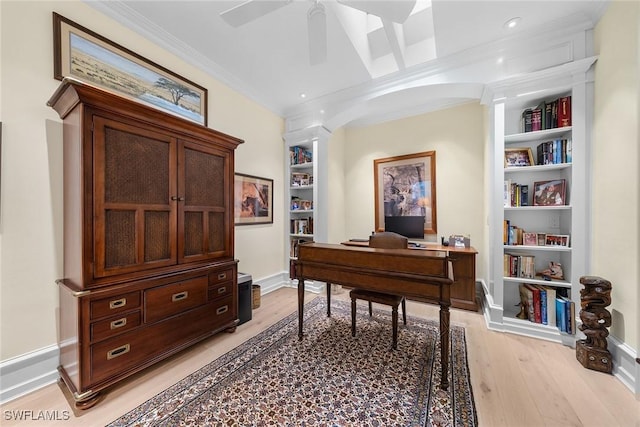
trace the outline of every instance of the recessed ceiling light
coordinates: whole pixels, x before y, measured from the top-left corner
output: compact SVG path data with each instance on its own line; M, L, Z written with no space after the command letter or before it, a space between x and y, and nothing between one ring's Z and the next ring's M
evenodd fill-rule
M505 22L504 27L510 29L514 28L515 27L520 24L521 18L519 17L514 17Z
M499 59L498 57L496 61L497 63L498 64L502 64L504 62L504 58L503 57L499 57Z
M306 98L306 93L300 93L300 97L302 98Z

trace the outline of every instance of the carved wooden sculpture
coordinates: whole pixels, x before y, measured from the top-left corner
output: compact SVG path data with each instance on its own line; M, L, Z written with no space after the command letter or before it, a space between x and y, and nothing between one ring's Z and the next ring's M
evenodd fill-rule
M612 287L610 282L602 278L593 276L584 276L579 279L584 288L580 291L581 297L581 309L580 316L582 323L580 329L588 338L584 340L578 340L576 347L576 357L581 363L586 368L608 373L612 373L612 359L611 354L607 349L607 338L609 334L607 327L611 327L611 313L604 308L611 304L610 294Z

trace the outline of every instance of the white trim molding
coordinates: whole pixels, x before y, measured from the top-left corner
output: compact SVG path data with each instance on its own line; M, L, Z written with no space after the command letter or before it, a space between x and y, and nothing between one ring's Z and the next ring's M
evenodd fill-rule
M0 392L0 405L43 387L54 383L58 380L59 376L57 368L59 364L59 348L56 344L13 358L0 362L0 384L2 384Z

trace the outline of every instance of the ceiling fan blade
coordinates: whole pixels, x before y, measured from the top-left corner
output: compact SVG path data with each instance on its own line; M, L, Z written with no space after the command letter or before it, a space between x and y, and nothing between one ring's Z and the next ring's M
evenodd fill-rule
M384 18L397 23L404 23L414 9L417 0L386 1L374 0L336 0L341 4L379 17Z
M267 1L261 0L249 0L221 13L220 16L229 24L234 27L238 27L254 20L289 4L293 0L271 0Z
M325 62L327 57L327 38L326 15L325 9L323 5L317 2L308 12L308 32L309 52L310 64L315 65L320 64Z

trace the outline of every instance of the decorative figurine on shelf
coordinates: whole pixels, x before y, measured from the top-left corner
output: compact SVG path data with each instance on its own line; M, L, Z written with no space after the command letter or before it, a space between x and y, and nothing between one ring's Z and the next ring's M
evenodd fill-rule
M580 329L588 338L584 340L578 340L576 344L576 358L586 368L612 374L612 357L607 348L607 338L609 334L607 327L611 327L611 313L604 308L611 304L610 294L612 287L610 282L602 278L593 276L582 276L579 282L586 287L580 291L581 299L581 305L580 318L582 322Z
M562 265L556 262L551 261L549 264L549 268L544 270L539 273L545 280L556 279L560 280L564 279Z

